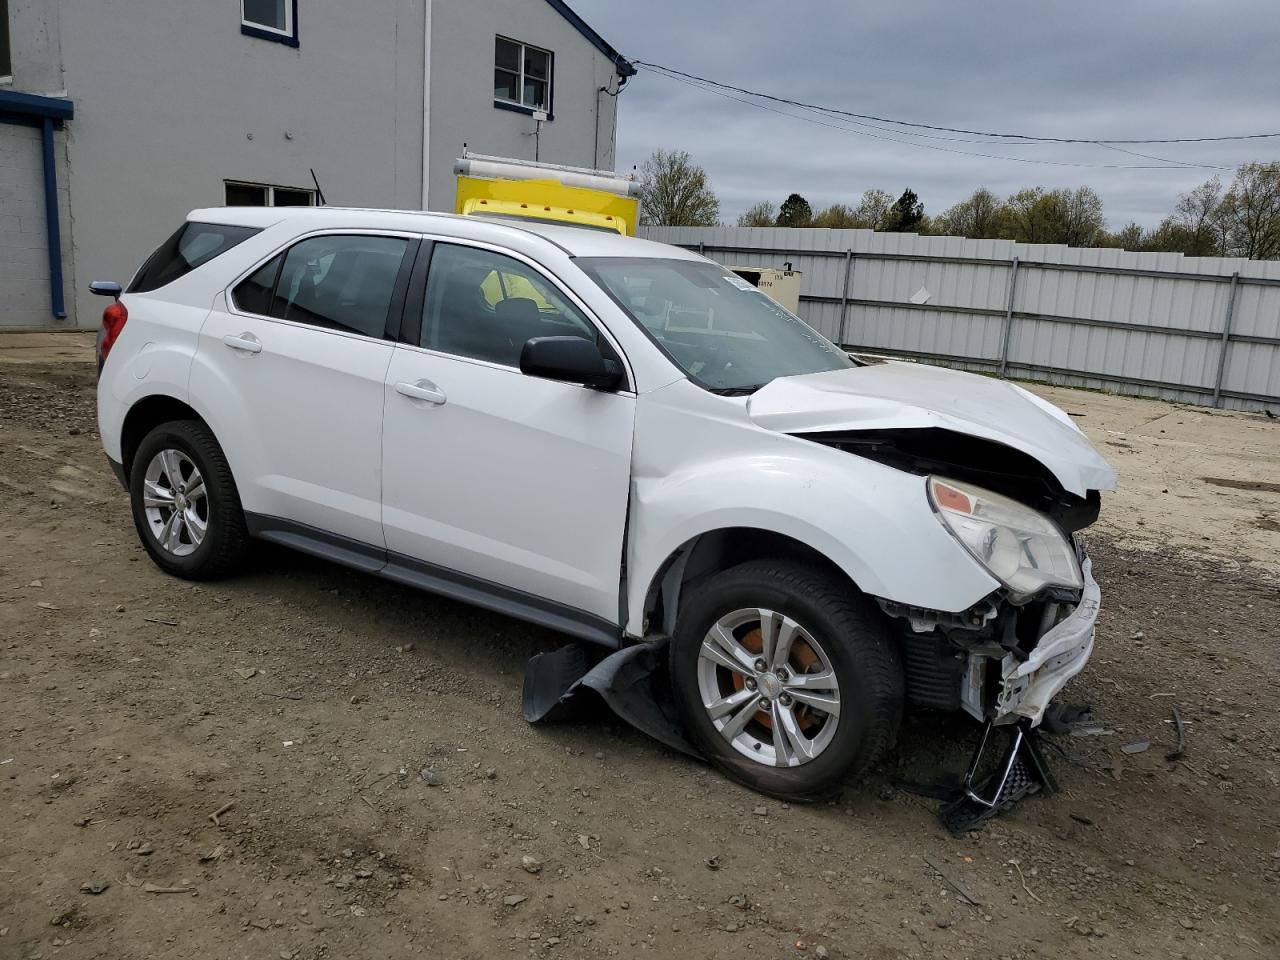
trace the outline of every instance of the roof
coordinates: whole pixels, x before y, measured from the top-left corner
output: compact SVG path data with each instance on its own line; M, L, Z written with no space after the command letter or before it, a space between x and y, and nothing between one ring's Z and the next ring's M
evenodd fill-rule
M268 228L287 221L298 221L303 230L334 228L362 230L395 230L442 234L518 247L537 237L571 256L656 258L690 260L703 260L697 253L669 245L599 230L534 222L516 222L512 220L414 211L324 207L218 207L194 210L187 216L190 221Z
M604 55L614 63L618 76L625 78L633 75L637 72L635 66L620 54L562 0L547 0L547 2Z

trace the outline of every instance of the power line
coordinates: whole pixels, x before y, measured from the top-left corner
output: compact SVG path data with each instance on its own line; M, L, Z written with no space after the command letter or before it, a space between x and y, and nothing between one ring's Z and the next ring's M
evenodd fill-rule
M1280 133L1262 133L1209 137L1130 139L1076 138L1049 137L1011 133L998 133L914 122L852 112L758 92L638 59L632 59L631 63L749 96L839 116L921 129L1001 139L1068 144L1072 143L1105 145L1122 144L1130 145L1220 142L1278 138Z
M646 63L652 69L657 69L660 75L736 102L804 122L812 123L842 132L898 144L985 159L1001 160L1031 164L1090 169L1161 170L1199 168L1220 170L1228 168L1206 164L1193 164L1132 152L1110 144L1091 141L1087 143L1146 158L1164 161L1161 165L1115 164L1103 164L1063 161L989 154L900 139L896 136L884 136L809 117L803 116L739 97L725 91L735 88L672 71ZM891 130L853 120L843 122L903 136L929 136L908 131ZM823 109L796 104L811 112L826 113ZM1032 141L1024 145L1043 145L1043 141ZM991 141L962 140L958 142L982 143ZM1023 144L1008 142L1005 146L1018 146ZM931 138L950 140L954 138Z

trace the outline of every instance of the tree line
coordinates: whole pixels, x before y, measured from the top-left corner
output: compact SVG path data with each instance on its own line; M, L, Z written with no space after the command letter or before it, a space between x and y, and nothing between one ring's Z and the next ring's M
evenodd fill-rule
M1177 252L1193 256L1225 256L1280 260L1280 162L1241 164L1227 185L1216 176L1179 197L1171 213L1154 229L1131 223L1109 230L1100 196L1090 187L1050 189L1032 186L1002 198L984 187L934 217L927 214L920 198L908 187L897 198L882 189L867 189L855 203L836 203L816 211L800 193L791 193L778 205L762 200L737 217L737 226L802 227L875 230L1091 247L1117 247L1132 251ZM657 151L640 166L643 223L674 226L720 226L720 205L706 173L686 151Z

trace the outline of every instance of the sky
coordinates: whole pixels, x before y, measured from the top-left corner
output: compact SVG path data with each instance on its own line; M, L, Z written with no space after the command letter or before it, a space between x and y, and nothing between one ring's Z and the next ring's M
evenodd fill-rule
M895 0L881 3L743 0L570 0L573 8L624 55L750 90L862 114L972 130L1079 139L1185 138L1280 132L1280 4L1273 0ZM619 95L617 170L628 171L657 148L687 150L707 171L727 224L753 203L800 192L816 210L834 202L855 203L864 190L878 187L896 196L910 186L934 215L983 186L1003 196L1025 187L1092 187L1102 196L1107 221L1114 229L1132 221L1154 227L1172 208L1178 196L1217 173L1226 182L1241 162L1280 160L1280 138L1227 143L1127 145L1122 148L1162 158L1146 159L1096 145L977 143L961 134L921 131L947 140L882 132L775 103L766 111L641 68ZM965 151L1021 160L984 158L945 151Z

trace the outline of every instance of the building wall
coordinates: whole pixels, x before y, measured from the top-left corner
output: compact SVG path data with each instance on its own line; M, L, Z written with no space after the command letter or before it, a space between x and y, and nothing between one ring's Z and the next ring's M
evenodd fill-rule
M429 209L451 211L454 205L453 163L462 153L464 142L473 152L526 159L539 159L547 162L613 169L616 98L599 92L606 84L616 92L618 82L614 65L548 3L531 0L433 0ZM498 34L551 51L554 55L552 102L554 119L545 122L535 145L535 121L529 116L493 106L494 39Z
M68 92L77 113L67 130L75 229L72 247L79 289L93 279L127 281L144 257L179 225L190 209L224 204L224 179L309 188L313 166L329 203L353 206L417 207L421 182L423 16L421 0L394 0L356 5L340 0L308 0L300 5L298 49L241 34L238 0L175 3L170 0L63 0L61 44ZM81 323L92 327L101 311L91 296L77 288Z
M52 317L45 215L41 129L35 126L0 123L0 329L58 328L75 326L70 300L74 282L64 258L64 295L67 301L68 319L58 322ZM65 250L70 224L68 214L65 145L61 133L55 133L55 165L58 170L62 236Z
M40 127L24 124L0 123L0 305L0 329L73 326L76 318L70 293L75 284L68 254L70 229L65 131L55 131L55 170L57 175L61 231L64 254L64 287L68 319L56 322L52 317L45 217ZM62 95L63 85L59 39L59 0L9 0L12 80L0 89L49 96Z
M548 3L526 0L306 0L299 4L298 48L241 34L239 0L92 0L10 0L15 90L70 98L76 115L57 136L60 192L64 199L63 259L69 325L96 326L103 304L84 289L93 278L127 282L142 260L196 208L223 204L225 179L309 188L313 167L330 205L417 209L422 208L425 8L432 8L429 206L451 211L454 199L453 163L466 141L477 152L532 158L535 152L532 117L493 107L494 36L500 33L553 51L554 119L544 124L537 153L543 161L612 167L616 100L597 90L618 85L613 64ZM0 125L0 276L22 295L0 317L7 326L51 326L46 264L35 255L45 247L38 144L32 129Z

